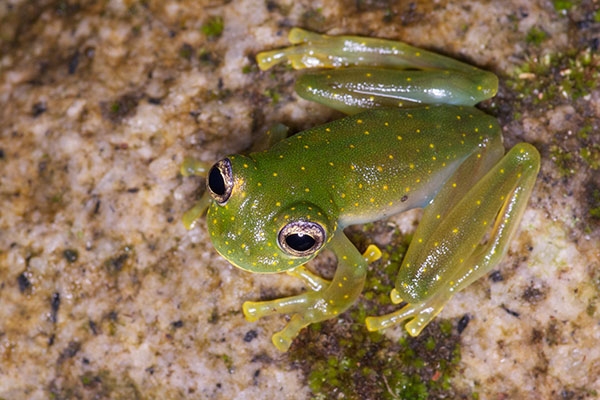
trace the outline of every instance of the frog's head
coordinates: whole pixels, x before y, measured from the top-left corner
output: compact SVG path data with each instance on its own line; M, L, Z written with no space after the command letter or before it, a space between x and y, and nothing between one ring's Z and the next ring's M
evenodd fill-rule
M285 271L306 263L322 250L331 238L337 227L335 221L327 217L323 210L308 200L298 199L289 187L274 186L258 169L254 160L250 157L235 155L224 159L216 163L209 172L207 182L207 189L212 199L208 209L207 220L209 234L216 250L231 263L239 268L252 272L271 273Z

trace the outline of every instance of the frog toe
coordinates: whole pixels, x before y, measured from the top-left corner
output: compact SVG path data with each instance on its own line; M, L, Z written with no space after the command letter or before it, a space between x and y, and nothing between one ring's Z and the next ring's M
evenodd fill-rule
M247 321L251 322L255 322L256 321L262 317L260 309L260 302L257 302L247 301L243 303L243 313Z
M417 336L427 325L432 320L439 314L447 302L449 298L445 296L436 296L419 303L408 304L399 310L395 312L381 316L367 317L365 322L368 330L373 331L380 330L400 323L406 320L410 320L404 327L411 336Z

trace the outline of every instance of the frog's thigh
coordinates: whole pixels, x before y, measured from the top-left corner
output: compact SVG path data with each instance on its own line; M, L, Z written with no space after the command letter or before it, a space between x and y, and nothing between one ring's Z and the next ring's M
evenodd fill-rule
M263 302L245 302L243 306L244 315L250 322L265 316L275 314L295 314L283 330L273 335L273 342L278 349L285 352L301 329L312 323L322 321L333 317L343 312L354 303L362 290L366 275L367 262L340 229L333 238L329 245L336 255L338 264L334 278L325 289L318 291L311 291L300 295Z
M407 331L413 336L417 335L442 309L453 294L466 287L486 273L501 260L512 237L517 229L533 187L539 167L539 154L533 146L523 143L517 145L468 192L446 216L444 222L440 223L427 242L429 249L423 249L423 253L404 261L403 269L407 263L415 263L415 276L426 276L423 287L413 289L423 291L424 300L407 305L396 313L368 319L367 325L370 330L381 329L409 318L414 317L406 326ZM406 294L407 281L402 281L397 287L396 296L400 293ZM427 264L433 258L441 261L436 265ZM489 231L490 237L483 245L481 242ZM427 274L426 268L433 268L432 272Z
M367 109L380 108L412 107L423 104L447 104L472 106L490 97L493 93L488 90L483 90L484 84L493 88L493 83L487 83L483 81L497 78L492 74L476 74L459 71L437 70L407 70L373 67L355 67L330 70L309 71L297 78L295 90L302 98L320 103L348 114L353 114Z

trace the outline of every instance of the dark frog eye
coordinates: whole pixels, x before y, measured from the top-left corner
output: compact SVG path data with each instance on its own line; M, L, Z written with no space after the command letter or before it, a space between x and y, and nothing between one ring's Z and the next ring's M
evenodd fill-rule
M214 165L210 170L208 175L207 184L208 189L212 197L221 205L226 203L231 194L233 186L233 178L232 174L231 163L229 159L225 158Z
M304 221L296 221L288 224L281 229L278 236L278 241L281 248L287 253L293 256L301 257L305 257L313 254L321 248L325 241L326 235L325 231L321 225L317 223Z

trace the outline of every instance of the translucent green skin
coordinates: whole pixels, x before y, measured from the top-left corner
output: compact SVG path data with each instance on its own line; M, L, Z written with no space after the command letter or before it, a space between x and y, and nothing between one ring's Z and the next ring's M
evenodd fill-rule
M354 115L294 135L263 151L229 157L234 182L231 195L225 204L204 199L184 218L190 226L208 203L207 225L214 246L221 255L239 268L253 272L269 273L285 271L304 280L312 290L296 296L262 302L245 302L244 313L249 320L280 313L293 314L284 330L273 335L273 343L284 352L301 329L311 323L331 318L349 308L360 294L365 280L367 263L376 257L361 255L343 233L343 228L351 224L373 221L416 207L425 207L424 214L400 269L391 298L396 303L409 302L405 307L391 314L367 318L367 329L378 330L410 318L406 326L409 334L416 335L435 317L454 294L482 276L500 261L516 231L539 170L539 154L533 146L525 143L517 144L505 156L500 128L496 119L470 106L495 94L498 80L493 74L442 56L393 41L346 36L336 37L315 34L295 28L290 33L290 40L298 46L259 54L257 58L260 68L265 69L280 61L289 60L295 68L317 67L334 68L343 66L348 68L307 73L298 79L297 90L300 95ZM291 221L309 221L319 223L325 231L326 241L320 250L306 258L289 255L278 243L278 232ZM301 266L325 249L331 249L339 261L333 281L326 281ZM186 167L200 174L207 174L204 166L190 164Z
M495 119L474 108L439 105L408 110L383 109L369 111L313 128L283 140L264 152L230 156L235 185L230 198L224 207L213 201L207 213L208 228L214 245L218 252L239 268L253 272L281 272L305 263L311 258L298 258L287 255L277 244L277 234L284 225L293 220L303 220L319 222L325 227L329 238L338 229L349 225L374 221L412 208L425 206L468 155L483 142L501 142L499 127ZM463 138L462 132L470 132ZM474 134L476 128L482 133Z

